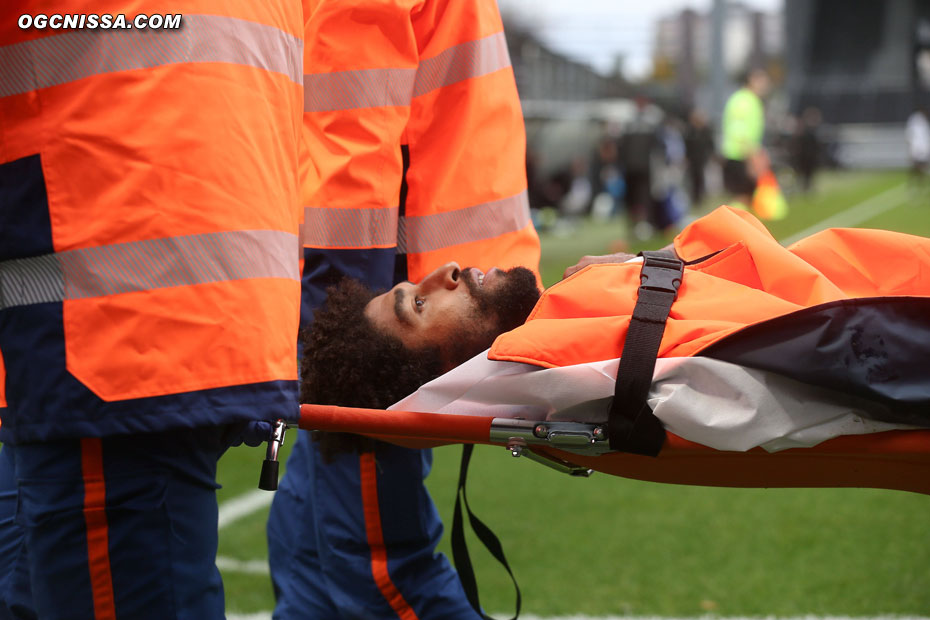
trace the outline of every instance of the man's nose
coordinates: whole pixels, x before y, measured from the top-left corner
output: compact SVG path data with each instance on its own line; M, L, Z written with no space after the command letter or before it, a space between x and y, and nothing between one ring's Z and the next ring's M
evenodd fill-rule
M460 276L461 270L457 262L449 262L433 271L423 279L419 286L421 290L426 291L438 289L442 288L452 290L458 287L461 281Z

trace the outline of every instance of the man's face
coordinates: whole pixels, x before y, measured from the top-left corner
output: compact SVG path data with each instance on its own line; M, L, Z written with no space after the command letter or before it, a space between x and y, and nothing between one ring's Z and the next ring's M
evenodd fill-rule
M771 85L770 79L767 73L761 70L756 70L751 74L749 86L751 90L757 94L760 98L764 98L768 95Z
M449 366L456 365L490 346L496 336L522 324L540 295L532 271L518 267L505 272L494 268L486 274L474 268L461 269L454 261L436 269L418 284L403 282L387 292L372 299L365 308L365 315L379 330L399 338L407 349L416 350L437 346Z

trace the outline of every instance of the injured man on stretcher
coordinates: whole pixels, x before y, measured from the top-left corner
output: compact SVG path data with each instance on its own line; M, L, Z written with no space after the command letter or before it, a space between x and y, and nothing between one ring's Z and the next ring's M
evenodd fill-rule
M815 445L834 436L930 427L930 239L876 230L835 229L822 232L784 248L749 213L722 207L683 229L670 249L686 264L662 335L647 403L668 432L719 450L748 450L759 445L769 451ZM379 296L350 281L334 289L307 337L302 371L304 399L316 403L430 412L582 422L605 422L614 393L618 364L640 290L642 259L615 256L586 259L563 280L540 295L533 274L521 268L484 273L450 263L434 271L420 283L402 283ZM353 385L349 394L338 386Z

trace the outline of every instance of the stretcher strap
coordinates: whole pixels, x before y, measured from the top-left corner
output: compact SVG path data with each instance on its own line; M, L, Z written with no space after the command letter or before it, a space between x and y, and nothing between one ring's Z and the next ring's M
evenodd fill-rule
M484 620L495 620L484 613L480 605L474 571L465 540L461 507L463 503L473 530L479 539L498 562L502 564L512 579L516 593L515 614L511 620L517 620L521 609L522 597L518 584L506 558L501 544L497 536L469 509L466 493L466 484L467 472L474 444L464 444L451 533L451 546L454 563L467 598L474 609Z
M649 456L657 456L665 439L665 429L646 403L652 381L655 364L668 316L682 280L683 262L676 257L670 257L666 252L640 252L644 259L640 274L641 284L621 355L615 389L615 393L608 416L608 436L611 449Z

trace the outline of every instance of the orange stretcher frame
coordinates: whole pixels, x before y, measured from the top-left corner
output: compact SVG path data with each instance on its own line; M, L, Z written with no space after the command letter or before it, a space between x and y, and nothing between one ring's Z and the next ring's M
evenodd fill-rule
M508 446L517 455L528 449L537 456L563 466L582 468L622 477L655 482L707 486L755 488L806 488L855 487L900 490L930 495L930 430L900 430L838 437L809 448L798 448L769 453L759 447L745 452L722 451L689 441L668 432L665 445L657 458L617 452L590 454L542 443L529 445L520 436L508 437L510 420L489 417L341 407L305 404L300 407L299 427L306 430L351 432L409 447L431 447L453 443L470 443ZM543 422L524 422L528 427L553 424Z

